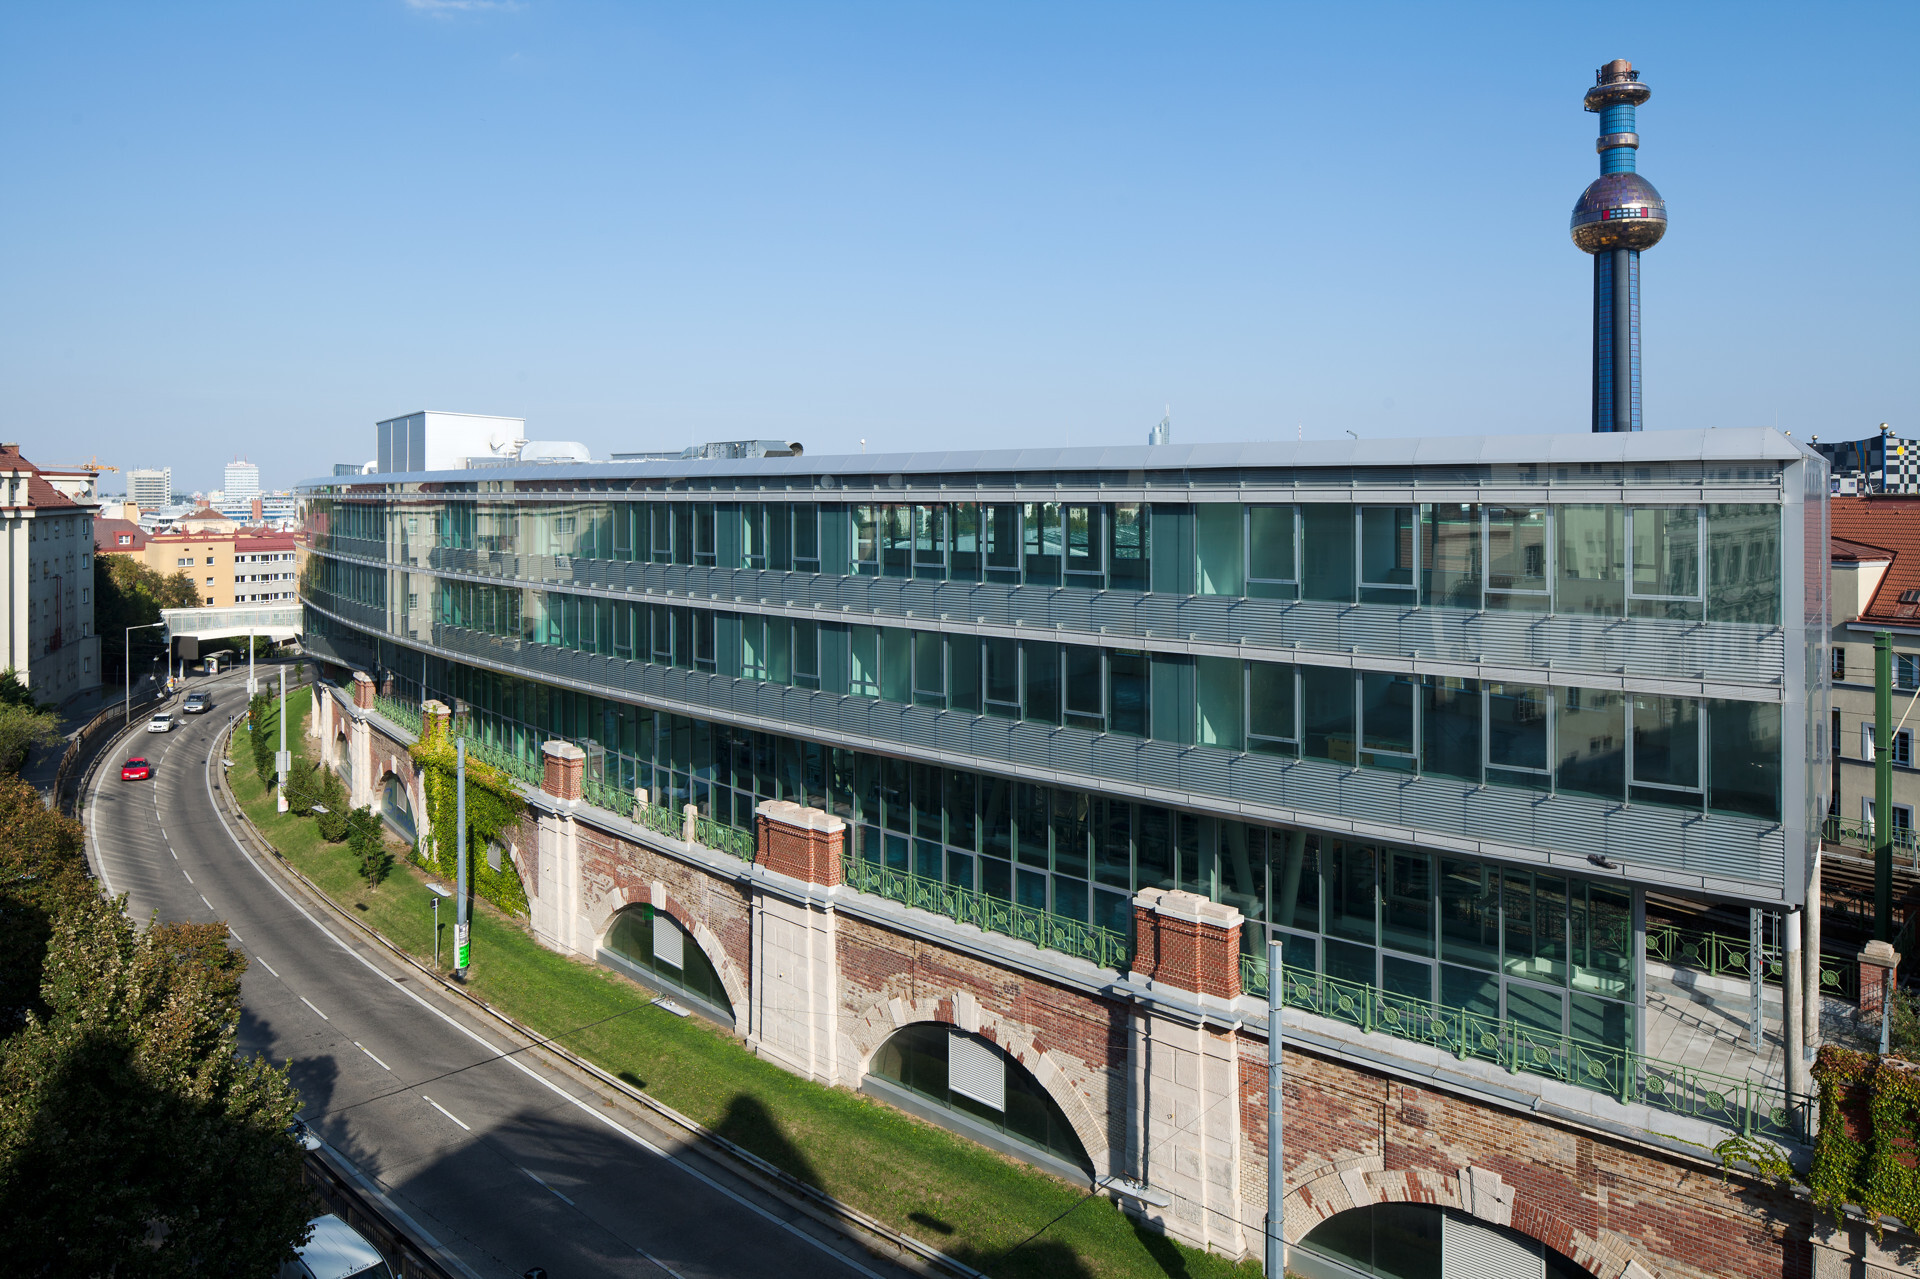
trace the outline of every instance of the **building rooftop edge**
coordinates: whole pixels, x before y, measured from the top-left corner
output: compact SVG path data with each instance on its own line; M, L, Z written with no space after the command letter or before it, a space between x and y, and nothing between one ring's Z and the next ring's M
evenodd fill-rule
M1821 460L1817 454L1772 427L1744 427L1650 432L1406 437L1361 440L1105 446L1070 448L935 451L714 460L694 459L491 467L484 469L316 477L296 483L295 490L392 483L746 476L1061 470L1167 470L1247 466L1344 467L1436 466L1531 462L1558 464L1678 461L1735 462Z

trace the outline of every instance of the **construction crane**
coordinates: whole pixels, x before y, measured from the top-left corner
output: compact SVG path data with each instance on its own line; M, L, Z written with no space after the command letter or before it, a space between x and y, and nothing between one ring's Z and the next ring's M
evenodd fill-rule
M97 455L85 462L74 464L53 464L43 465L42 469L51 470L88 470L96 472L118 472L119 468L100 461Z

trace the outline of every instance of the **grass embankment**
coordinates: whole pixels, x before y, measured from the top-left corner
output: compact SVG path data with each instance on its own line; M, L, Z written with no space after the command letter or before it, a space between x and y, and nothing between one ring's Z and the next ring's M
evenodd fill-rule
M1071 1279L1075 1276L1251 1277L1261 1273L1256 1262L1236 1266L1139 1226L1102 1197L1083 1203L1083 1191L848 1090L815 1085L757 1058L719 1028L652 1007L643 988L606 970L550 952L532 939L523 924L480 902L474 919L468 989L497 1008L791 1174L989 1274L1007 1279ZM423 870L405 861L378 888L365 886L345 845L326 844L312 819L279 813L242 747L229 774L233 790L252 820L283 855L336 900L416 957L432 960L432 899ZM304 689L290 697L290 743L304 756L309 694ZM451 911L443 907L442 967L451 961ZM262 726L277 735L276 719Z

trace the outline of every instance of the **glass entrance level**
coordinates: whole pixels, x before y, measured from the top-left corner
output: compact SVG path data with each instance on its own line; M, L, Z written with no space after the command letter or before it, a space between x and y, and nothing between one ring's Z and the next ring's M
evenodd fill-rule
M1590 1272L1541 1242L1511 1228L1492 1225L1454 1209L1419 1203L1378 1203L1337 1213L1318 1224L1289 1250L1288 1271L1309 1279L1488 1279L1492 1275L1547 1279L1593 1279Z

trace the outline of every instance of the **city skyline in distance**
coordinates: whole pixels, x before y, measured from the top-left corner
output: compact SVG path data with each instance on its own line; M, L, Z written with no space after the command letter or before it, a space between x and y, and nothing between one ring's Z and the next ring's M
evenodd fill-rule
M598 454L776 434L824 452L890 451L932 438L966 447L1140 442L1170 403L1176 442L1587 429L1591 269L1564 241L1568 187L1591 179L1593 123L1566 96L1603 61L1625 56L1660 84L1659 126L1645 147L1681 223L1649 285L1646 378L1659 429L1760 424L1833 438L1912 428L1920 396L1910 359L1914 171L1885 161L1910 149L1914 91L1896 60L1917 20L1892 5L1811 15L1782 9L1667 13L1596 36L1582 17L1506 9L1287 14L1223 7L1173 15L1077 9L793 18L775 9L672 15L601 7L426 12L396 1L344 11L121 13L110 23L55 11L7 16L18 200L0 214L13 308L0 349L0 408L29 454L95 453L116 465L171 464L184 491L218 487L222 455L245 451L272 489L372 456L374 422L423 407L524 417L533 439L580 439ZM1761 129L1749 104L1754 69L1786 58L1818 90ZM1783 152L1794 155L1794 190L1822 191L1825 234L1778 249L1791 195L1763 178Z

